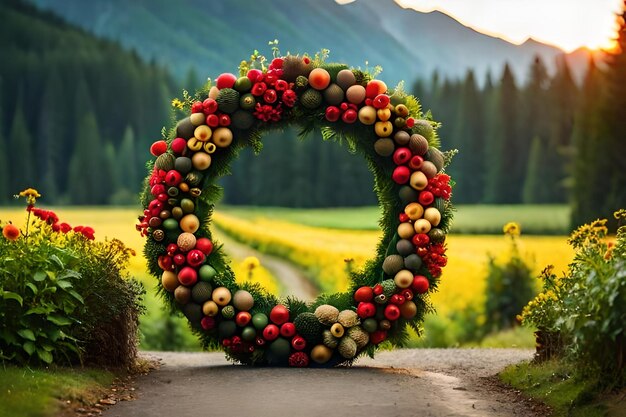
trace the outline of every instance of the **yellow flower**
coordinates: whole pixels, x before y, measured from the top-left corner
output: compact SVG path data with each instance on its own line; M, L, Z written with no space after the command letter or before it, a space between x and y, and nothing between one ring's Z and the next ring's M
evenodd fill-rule
M503 227L503 231L505 235L514 236L519 236L521 233L521 228L519 224L515 222L509 222Z
M171 102L172 107L174 107L182 110L184 108L184 104L180 99L176 98L174 98Z
M251 271L260 266L260 262L259 259L253 256L249 256L251 257L247 257L241 262L245 270Z
M41 197L41 196L37 190L33 188L27 188L19 193L19 196L15 197L25 197L27 200L27 204L32 205L36 204L35 203L37 198Z

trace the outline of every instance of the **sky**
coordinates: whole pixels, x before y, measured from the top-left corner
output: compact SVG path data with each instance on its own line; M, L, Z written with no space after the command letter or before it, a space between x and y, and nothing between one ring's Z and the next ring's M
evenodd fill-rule
M503 38L516 44L522 43L530 37L536 40L557 46L569 52L583 46L593 49L610 47L615 34L616 22L615 13L619 11L623 0L396 0L397 3L406 8L410 7L423 12L439 10L480 32Z

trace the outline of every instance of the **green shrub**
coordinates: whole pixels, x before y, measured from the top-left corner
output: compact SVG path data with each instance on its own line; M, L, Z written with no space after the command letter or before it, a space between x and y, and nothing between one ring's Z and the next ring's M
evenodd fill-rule
M133 252L119 240L93 241L94 230L88 227L72 227L60 221L54 212L34 208L36 190L22 195L28 198L28 217L24 232L9 223L2 226L3 238L0 238L0 321L4 324L0 330L0 359L19 364L49 364L53 362L64 364L83 362L103 364L110 366L127 366L133 363L136 353L138 317L142 310L140 303L144 292L143 286L135 280L128 279L125 269Z
M498 263L493 256L489 258L488 273L486 285L485 317L486 315L485 331L492 332L513 327L517 324L516 317L522 309L536 293L533 287L533 280L532 269L522 257L519 251L517 242L520 232L520 227L515 223L510 223L504 226L505 235L510 239L511 252L507 260L502 264Z
M575 257L569 268L568 274L562 277L555 276L549 267L543 272L544 284L543 291L524 308L521 318L524 324L534 326L542 332L559 336L562 347L562 353L565 358L576 363L579 370L586 374L599 374L606 377L603 381L623 385L626 381L624 362L626 358L624 346L624 336L626 328L626 226L619 227L614 243L607 239L606 220L598 220L574 230L568 242L575 250ZM620 222L626 219L626 211L622 210L614 215Z

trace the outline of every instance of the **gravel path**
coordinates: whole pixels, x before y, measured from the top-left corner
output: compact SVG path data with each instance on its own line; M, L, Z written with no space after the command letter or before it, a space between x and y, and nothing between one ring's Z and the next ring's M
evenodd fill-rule
M280 296L285 296L290 295L307 302L312 301L316 298L319 292L309 281L303 273L301 269L286 261L278 257L262 253L248 246L242 244L229 237L224 233L220 231L216 228L218 240L224 244L224 250L231 256L239 258L244 258L250 256L254 256L258 258L263 266L269 270L272 274L281 283L281 292Z
M379 353L375 360L361 359L352 368L314 369L274 368L252 368L228 364L222 353L190 353L156 352L149 354L161 359L162 365L160 369L137 379L137 400L120 403L104 412L105 417L205 416L212 415L275 417L288 415L303 417L335 416L358 417L369 415L380 417L393 416L539 416L533 405L495 383L492 376L507 365L532 358L532 351L517 349L406 349Z

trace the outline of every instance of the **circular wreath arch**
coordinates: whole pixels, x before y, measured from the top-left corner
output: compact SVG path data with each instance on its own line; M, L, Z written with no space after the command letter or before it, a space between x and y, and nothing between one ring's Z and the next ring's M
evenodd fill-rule
M230 359L248 365L331 366L351 363L362 354L372 355L383 341L399 346L406 339L408 325L419 332L425 313L432 309L427 294L437 287L442 267L446 265L445 238L452 217L450 177L443 172L452 154L438 151L437 124L422 112L416 98L403 92L401 84L393 90L366 71L303 56L289 55L275 58L265 67L258 56L240 66L240 75L222 74L192 98L185 92L185 99L172 102L189 114L149 149L156 158L148 163L149 172L142 198L144 210L137 227L146 238L145 253L151 274L159 279L159 291L174 311L181 309L205 348L222 347ZM382 211L381 226L383 234L374 257L361 271L352 272L349 292L321 295L311 304L289 297L279 300L255 283L237 284L222 247L214 244L209 227L212 211L221 191L215 180L229 172L229 165L242 148L249 146L260 151L262 134L267 130L298 125L304 134L319 128L325 140L344 141L364 157L375 179L375 188Z

